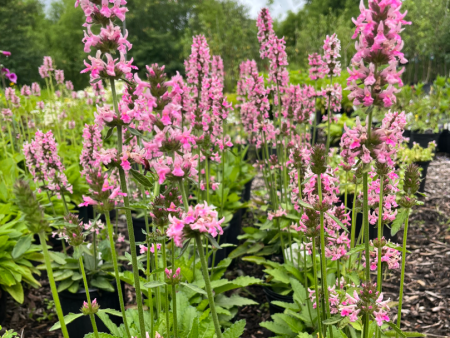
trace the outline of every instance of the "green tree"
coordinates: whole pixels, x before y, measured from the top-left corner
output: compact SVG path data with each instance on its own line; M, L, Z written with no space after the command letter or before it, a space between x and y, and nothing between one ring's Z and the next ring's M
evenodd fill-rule
M41 33L42 27L45 23L45 17L42 5L36 0L0 0L0 49L10 51L13 55L5 61L5 65L18 76L18 84L24 84L39 80L38 67L42 62L45 49L44 39Z

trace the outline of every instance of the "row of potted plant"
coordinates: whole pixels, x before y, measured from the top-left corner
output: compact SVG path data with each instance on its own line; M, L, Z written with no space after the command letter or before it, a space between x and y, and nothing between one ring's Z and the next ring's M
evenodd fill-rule
M401 330L408 222L412 208L421 202L416 198L420 183L419 167L407 163L413 155L401 155L406 113L386 110L393 106L401 83L399 64L407 62L401 51L401 26L406 24L398 2L373 0L361 8L354 37L360 39L347 82L348 98L356 106L366 106L364 119L344 125L339 154L331 147L333 113L341 109L342 87L332 80L340 75L340 43L336 33L324 39L324 55L314 54L309 57L311 80L325 79L326 87L290 84L284 40L275 34L268 9L261 9L257 22L261 57L268 60L269 78L261 77L254 61L243 61L237 89L239 104L234 111L223 92L224 70L220 56L211 56L205 37L194 36L190 57L185 64L186 81L179 74L169 79L162 65L146 66L145 75L138 75L132 59L126 60L125 53L132 47L117 21L124 21L127 9L122 1L112 3L82 0L76 2L86 15L85 52L96 52L84 62L95 91L101 93L104 80L111 92L110 100L99 99L94 113L82 127L82 143L70 139L55 119L34 122L13 89L8 88L3 116L11 119L9 127L22 130L17 141L12 132L2 134L2 145L15 173L11 189L28 235L14 243L15 260L35 249L41 255L50 284L58 320L51 330L60 330L65 338L79 335L68 331L83 319L89 324L87 337L241 337L246 321L234 321L239 306L257 304L238 293L241 288L256 284L264 285L271 300L272 320L260 324L280 336L324 337L421 336ZM54 116L64 112L64 93L56 91L52 81L61 82L61 72L55 70L50 56L39 70L47 85L49 110ZM401 269L397 322L391 322L391 301L383 297L383 274L386 269ZM232 247L229 227L238 209L253 208L257 217L256 225L243 228L243 245ZM223 276L233 259L239 257L265 267L265 280L245 275L229 280ZM250 204L242 195L243 187L254 177L253 168L246 163L249 147L256 158L254 167L259 171L265 186ZM320 100L326 108L325 128L328 136L324 144L316 143L316 106ZM84 301L75 312L64 315L63 290L75 293L82 290ZM71 161L60 155L66 146L71 159L79 146L79 177L71 180L65 167ZM94 297L93 287L102 292L115 290L119 301L117 310ZM76 215L74 202L80 207L93 207L92 217L86 223ZM134 289L135 307L126 306L123 294L124 282ZM126 233L120 232L111 219L111 211L125 216ZM403 227L403 241L399 246L383 237L386 231L394 235ZM61 240L61 251L48 248L49 233ZM143 217L143 227L133 226L133 215ZM75 188L80 180L85 182L78 202ZM120 241L128 244L123 256L119 250ZM40 246L33 246L33 234L38 236ZM373 116L384 115L377 127ZM357 224L359 216L363 216L359 230ZM121 92L116 83L124 83Z

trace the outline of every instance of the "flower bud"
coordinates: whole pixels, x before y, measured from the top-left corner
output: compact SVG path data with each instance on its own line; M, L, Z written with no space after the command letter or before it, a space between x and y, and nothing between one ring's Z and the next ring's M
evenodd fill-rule
M311 157L311 169L314 174L319 175L326 172L327 161L326 158L326 150L323 144L317 144L312 148Z
M413 195L418 191L420 184L420 175L419 168L416 164L411 164L406 168L403 189L407 195Z
M38 233L42 231L45 232L49 225L44 216L44 212L37 199L35 194L32 190L28 182L22 180L18 180L14 186L14 192L16 197L16 201L19 208L24 214L25 221L28 228L32 233Z
M97 313L100 307L95 298L90 304L85 301L83 304L82 308L80 310L84 315L88 315L95 314Z

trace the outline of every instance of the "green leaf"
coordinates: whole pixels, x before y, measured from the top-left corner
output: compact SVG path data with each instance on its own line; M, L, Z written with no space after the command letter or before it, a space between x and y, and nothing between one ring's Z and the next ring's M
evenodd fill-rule
M161 281L152 281L147 283L146 284L145 282L144 287L149 288L155 288L161 286L166 285L166 283Z
M121 336L119 329L111 320L107 314L99 311L96 314L102 321L105 325L110 331L114 336Z
M401 228L409 215L409 209L406 209L402 208L397 214L397 215L391 227L391 233L393 237Z
M403 337L407 337L403 331L401 331L401 329L393 323L389 321L390 322L386 322L387 325L391 327L394 331Z
M198 338L199 336L199 322L198 318L195 318L188 337L191 338Z
M75 271L69 270L59 270L54 273L54 277L55 281L61 281L66 279L72 276L74 272Z
M332 218L344 231L348 233L349 232L347 228L337 217L330 213L326 212L326 214Z
M145 176L138 171L134 169L131 168L129 171L132 175L135 180L141 184L146 187L151 187L153 186L150 180Z
M303 200L296 200L296 204L297 203L302 206L309 209L313 209L313 206L307 203L302 201Z
M273 277L273 280L287 284L291 283L290 282L289 276L285 270L283 269L266 269L263 271Z
M112 127L108 130L106 135L104 139L105 140L109 139L112 135L115 128L115 127L116 126Z
M262 322L261 321L260 326L264 327L278 335L286 335L291 336L293 332L290 329L287 325L281 325L274 322L268 321L264 322Z
M230 297L226 297L225 295L221 294L219 295L218 295L215 301L215 304L224 308L229 309L235 306L257 305L258 305L258 303L250 299L234 294Z
M3 289L7 292L20 304L22 304L24 300L24 294L22 285L20 282L10 286L4 285L2 285Z
M179 283L197 293L205 295L208 293L206 291L193 284L189 284L184 282Z
M116 316L121 317L122 317L122 313L119 311L112 309L106 308L108 309L99 309L98 312L101 312Z
M223 338L238 338L243 334L245 327L246 321L244 320L240 320L232 324L228 329L227 328L223 334Z
M263 282L259 279L254 277L248 276L241 276L222 286L218 287L214 289L215 293L217 294L242 287L245 287L251 285L260 284Z
M349 256L354 254L365 250L365 245L363 244L359 244L361 245L358 245L353 248L347 252L348 257Z
M11 254L14 259L16 259L20 257L26 252L30 249L32 242L32 237L33 236L29 235L28 236L22 237L18 240Z
M301 332L304 328L304 326L302 322L295 318L283 313L278 313L271 316L274 320L276 324L277 323L281 325L285 325L287 324L291 330L295 333L297 332Z
M68 315L64 316L64 322L66 325L72 322L83 315L82 313L75 314L73 313L69 313ZM53 331L61 328L61 324L59 321L53 325L49 330L49 331Z
M94 287L99 288L99 289L111 292L114 292L114 288L111 284L109 280L104 277L98 277L96 278L91 280L90 284Z
M328 319L322 321L323 324L326 325L330 325L335 324L341 321L344 318L340 315L336 315Z
M300 332L297 337L298 338L315 338L309 334L305 332Z
M213 237L208 233L205 234L205 235L208 239L213 247L214 248L218 249L222 249L221 247Z
M65 255L61 253L57 252L50 251L48 252L52 260L57 263L63 265L67 263L65 259Z
M59 284L57 289L58 293L63 291L67 289L71 286L74 281L71 279L65 279Z

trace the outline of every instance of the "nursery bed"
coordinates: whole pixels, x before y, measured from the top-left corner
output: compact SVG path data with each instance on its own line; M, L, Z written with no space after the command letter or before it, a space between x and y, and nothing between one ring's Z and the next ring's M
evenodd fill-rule
M430 164L426 185L427 196L423 206L418 206L412 216L408 233L408 249L412 252L409 256L406 266L405 297L402 314L403 322L403 329L425 333L431 337L450 337L450 175L450 157L438 157ZM57 332L53 333L47 331L57 319L54 310L47 310L48 302L52 297L46 278L40 277L42 288L25 290L25 304L19 305L8 297L6 317L2 324L5 329L14 329L27 338L44 337L56 338L60 336ZM244 295L257 301L259 305L247 306L240 308L236 319L245 319L247 323L243 338L256 338L269 337L274 334L259 326L259 323L270 319L269 308L262 288L258 286L251 286L239 292ZM244 274L262 278L262 267L238 259L232 270L226 272L229 278ZM396 270L384 283L385 294L393 300L397 300L400 272ZM126 296L128 303L135 297L128 287ZM259 186L257 177L254 182L254 186ZM394 307L392 316L395 321L396 316ZM399 232L399 242L402 238L402 232ZM125 246L120 249L121 253L125 250ZM251 217L244 220L251 221Z

